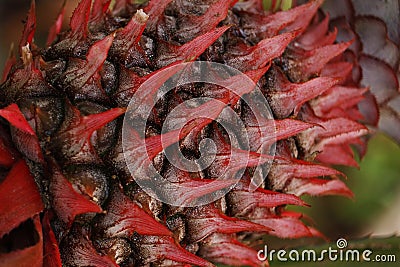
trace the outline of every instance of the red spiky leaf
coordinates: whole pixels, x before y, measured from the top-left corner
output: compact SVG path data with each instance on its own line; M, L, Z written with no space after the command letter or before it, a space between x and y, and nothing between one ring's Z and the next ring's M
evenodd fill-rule
M147 213L138 205L121 192L119 188L113 190L108 207L107 212L96 227L102 231L106 237L129 237L136 232L141 235L150 235L169 236L173 234L162 224L153 217Z
M64 238L60 246L62 251L61 255L63 264L69 266L87 266L110 267L118 267L118 265L111 259L107 256L100 255L94 247L93 244L89 238L87 233L84 229L80 229L76 226L69 232L67 237Z
M174 155L171 157L169 157L170 161L174 162L174 166L172 165L167 169L163 175L163 178L169 181L162 187L163 195L175 203L179 206L183 206L184 205L189 206L194 206L196 200L199 198L217 191L234 185L238 181L233 179L222 180L218 179L209 179L205 178L201 179L191 177L190 173L179 168L175 167L176 165L180 160L180 158Z
M269 228L258 224L232 217L227 216L218 209L212 204L209 205L195 208L187 214L187 219L186 224L190 233L188 239L192 242L199 242L203 240L211 235L215 233L231 234L241 232L269 232L272 230Z
M329 19L327 15L324 20L318 25L306 32L298 39L299 45L301 48L309 51L312 50L325 46L333 44L336 40L338 30L335 27L332 32L326 33Z
M252 47L248 47L243 44L242 45L231 49L235 49L238 51L232 51L232 53L226 61L229 65L238 69L244 71L252 70L264 67L268 64L268 62L281 55L285 50L288 44L296 37L299 32L288 32L269 38L267 38L261 41L256 45Z
M308 24L311 19L314 15L322 1L311 1L309 3L295 7L286 11L276 12L276 13L265 16L265 13L259 14L250 13L242 12L243 21L244 25L243 24L244 29L249 31L258 33L261 39L271 37L277 35L280 31L286 27L291 26L289 30L299 30L299 20L303 24Z
M63 128L59 131L54 139L53 146L56 153L61 147L64 152L60 157L66 157L78 161L89 158L92 160L96 160L97 154L91 141L91 137L94 132L100 129L124 113L126 109L118 108L113 108L101 113L84 116L81 116L80 112L74 106L69 106L70 110L70 114L66 114L70 117L63 126Z
M120 105L126 107L132 99L133 96L142 103L146 103L155 98L157 93L159 89L167 80L180 71L188 65L182 64L176 64L174 63L155 71L145 76L141 77L134 72L125 69L124 77L122 77L121 81L120 86L115 94L115 97ZM138 88L146 81L146 86L141 88L140 92L137 92Z
M219 129L214 129L215 134L214 141L217 146L217 151L214 160L208 169L208 171L212 177L226 177L226 178L235 176L238 171L247 167L255 167L271 161L273 160L273 157L267 154L263 154L241 149L234 147L227 143L221 133Z
M321 71L320 76L325 77L330 77L339 78L341 83L345 82L351 73L354 65L348 62L333 62L325 65L323 69Z
M274 230L274 231L269 234L276 236L280 238L291 238L312 237L313 235L308 227L298 219L289 217L269 216L265 218L251 219L253 222L267 226Z
M43 210L43 204L36 184L24 160L20 160L14 164L12 168L4 180L0 183L0 238L18 226L22 222L30 218L39 213Z
M242 97L242 96L253 91L257 83L269 69L271 65L270 61L265 67L248 71L243 74L239 74L229 78L225 79L220 77L216 77L217 84L221 86L222 94L217 90L213 91L214 94L219 95L229 95L229 103L234 107ZM216 97L215 95L211 94L212 97ZM220 99L221 102L226 100ZM248 101L252 101L251 99ZM228 104L228 102L225 103Z
M119 53L123 51L128 53L132 49L138 49L138 43L146 26L146 22L149 17L139 9L126 26L121 30L116 33L115 42L114 40L113 48L118 50Z
M14 164L17 157L17 155L14 150L9 139L5 134L4 128L0 127L0 166L3 167L7 168L11 168L13 164Z
M220 263L225 264L231 266L251 266L253 267L268 266L268 261L263 262L259 261L257 256L257 252L251 248L241 243L232 237L228 235L220 234L214 234L209 238L205 244L200 246L199 254L204 257L211 261Z
M233 207L232 210L236 217L237 216L243 214L257 207L267 208L271 208L283 205L290 205L307 206L309 205L298 197L294 195L284 193L280 193L260 188L256 189L258 190L252 192L243 190L234 190L229 193L228 198Z
M84 39L87 37L88 33L88 25L90 14L92 0L81 0L77 7L74 11L70 21L71 34L74 38L79 39Z
M319 74L320 72L327 63L335 57L341 54L350 46L352 41L337 44L327 45L313 50L309 52L310 53L303 58L296 59L299 61L296 63L297 67L304 77L309 77L314 74Z
M93 5L90 17L90 23L95 24L100 24L104 18L108 10L111 3L111 0L95 0L93 3Z
M293 179L290 184L287 188L287 191L296 195L301 195L306 194L314 196L331 195L341 195L349 198L353 198L353 194L349 188L345 184L345 183L340 180L336 179L330 180L313 178L311 179Z
M44 241L43 248L43 266L50 267L60 267L62 266L60 253L59 251L58 242L52 229L50 223L50 215L48 211L44 214L42 221L43 233L43 243Z
M42 163L44 162L44 158L38 138L36 135L37 134L33 135L27 133L27 132L19 130L18 128L11 128L12 137L16 147L24 156L33 161L38 163Z
M274 89L277 90L272 92L271 98L272 100L271 104L273 109L279 117L285 117L289 116L293 111L295 115L299 112L302 105L306 102L320 95L339 82L338 78L324 77L319 77L315 78L303 83L290 83L281 71L277 71L277 81Z
M50 46L56 38L57 36L60 32L62 27L62 23L64 18L65 10L65 6L66 2L64 0L63 5L58 15L56 20L52 26L50 28L46 43L46 46Z
M30 267L43 267L43 241L42 230L39 216L35 215L33 219L33 223L35 228L34 230L36 233L38 239L36 243L32 246L27 247L20 250L16 250L9 252L11 253L0 254L0 266L7 266Z
M21 56L23 54L22 49L22 47L27 45L28 43L30 47L31 47L36 28L36 22L35 5L35 1L31 1L31 4L29 12L27 17L22 36L19 46Z
M306 161L295 159L294 158L290 159L291 160L277 157L276 160L276 169L274 165L272 172L274 173L274 175L279 177L280 179L285 180L295 177L300 178L309 178L321 176L342 175L342 173L332 168L325 166L316 164Z
M314 47L316 43L320 42L320 40L324 38L328 30L329 20L329 14L325 16L325 17L322 21L315 25L310 26L307 30L307 31L302 34L296 41L297 41L301 44L303 48L306 47L311 46L315 49L317 47Z
M312 106L314 111L317 116L322 117L328 118L333 117L334 111L338 109L345 111L347 109L357 105L360 101L364 99L364 94L368 89L364 88L362 89L354 87L334 86L314 101L312 101Z
M285 139L291 136L293 136L316 125L308 123L299 120L289 119L285 119L283 120L272 120L258 121L257 124L251 124L247 126L249 133L250 142L255 151L259 151L260 147L262 152L262 146L267 146L276 141Z
M151 236L142 238L140 246L142 250L144 250L148 253L143 255L151 255L151 258L144 259L151 261L159 261L167 259L180 263L184 263L191 264L196 266L209 267L214 267L211 263L204 259L189 252L176 243L172 237L164 236Z
M58 217L65 223L69 226L71 225L77 215L83 214L91 212L96 213L102 212L102 209L95 203L79 193L74 189L72 185L65 177L57 167L53 163L52 170L52 176L50 186L50 191L52 194L52 204Z
M345 118L334 118L318 123L323 127L315 127L305 131L306 132L300 133L305 137L312 138L314 141L314 138L318 138L319 141L314 144L312 144L304 139L303 145L312 152L317 151L323 151L324 145L329 145L351 143L355 139L361 136L366 135L369 131L365 126L352 120Z
M230 0L226 1L222 0L219 0L209 6L206 12L200 16L188 16L181 18L184 20L180 23L182 24L182 28L178 30L175 34L177 37L178 35L182 42L186 42L192 39L197 36L213 31L220 22L227 16L228 10L232 5L239 0Z
M153 1L149 1L148 5L144 8L144 12L149 16L146 27L148 31L155 31L159 20L162 15L163 15L166 7L173 0L151 0Z
M177 130L172 130L162 134L149 137L144 140L135 129L128 129L130 138L126 143L127 158L135 160L134 161L135 166L142 166L146 167L155 156L166 148L179 141L190 133L193 129L201 129L212 121L212 118L217 118L225 106L225 102L213 99L196 108L189 109L183 108L179 109L179 113L173 118L171 124L175 128L178 126ZM178 122L182 117L188 122L181 130L180 126L173 123L175 118ZM145 141L146 147L142 147ZM187 114L190 114L189 118Z
M13 139L16 144L17 148L27 157L32 160L36 162L43 162L43 156L39 142L38 138L30 125L26 120L19 108L16 104L10 104L10 105L0 110L0 116L6 119L14 128L12 128L12 135Z
M357 161L354 159L354 155L353 151L350 146L346 145L328 145L326 146L325 146L323 151L317 155L316 160L317 160L326 164L344 165L349 166L355 167L359 167Z
M114 39L114 34L111 34L103 39L98 41L91 46L86 57L86 62L83 63L76 67L66 71L64 75L70 84L77 87L81 87L86 84L91 77L97 73L102 66L107 57L108 53ZM84 0L82 1L88 1Z
M191 204L196 201L196 199L215 192L222 189L227 188L234 185L238 181L234 180L224 180L202 179L193 179L190 181L182 182L177 185L177 187L173 187L170 194L173 198L175 203L182 205L187 205ZM169 189L167 188L163 188L163 192Z
M157 60L157 64L160 68L173 63L183 62L194 61L213 43L230 27L228 26L223 26L218 28L210 30L209 32L206 32L181 46L177 46L169 43L161 43L161 49L162 53L159 53Z
M17 105L13 103L6 107L2 109L0 109L0 116L6 119L12 125L23 132L27 133L30 135L35 135L35 133L30 125L27 121Z

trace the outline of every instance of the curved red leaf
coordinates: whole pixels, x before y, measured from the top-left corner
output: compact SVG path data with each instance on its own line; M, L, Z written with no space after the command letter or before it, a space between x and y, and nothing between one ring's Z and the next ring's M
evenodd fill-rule
M0 238L18 226L22 222L30 218L39 213L43 210L43 205L38 188L24 160L19 160L12 168L4 180L0 183Z
M31 135L35 135L35 133L32 128L26 120L24 116L17 105L13 103L6 107L2 109L0 109L0 115L8 121L10 122L10 124L22 131Z
M77 7L74 11L70 21L71 35L75 38L79 39L83 39L87 37L88 33L88 25L89 19L92 0L81 0Z
M62 27L62 23L64 18L65 9L65 5L66 1L64 1L61 9L54 24L50 28L46 43L46 46L50 46L52 42L56 39L57 36L60 32Z
M43 240L44 244L43 253L43 266L48 267L62 267L61 258L57 241L54 233L51 227L49 218L50 216L48 210L44 215L42 220L43 234Z
M32 0L31 3L30 9L25 23L23 32L22 37L19 44L20 54L23 55L22 47L26 46L28 43L31 47L36 28L36 22L35 5L35 1Z
M50 191L52 194L52 203L56 213L59 218L70 227L71 225L77 215L83 214L91 212L96 213L101 213L102 209L97 204L80 194L73 188L71 183L67 180L61 172L56 166L52 166L52 176L50 186Z
M7 266L30 267L43 267L43 241L42 230L40 222L40 218L37 214L33 219L34 227L35 225L35 230L38 236L38 241L35 245L25 248L21 250L16 250L6 254L0 254L0 266Z

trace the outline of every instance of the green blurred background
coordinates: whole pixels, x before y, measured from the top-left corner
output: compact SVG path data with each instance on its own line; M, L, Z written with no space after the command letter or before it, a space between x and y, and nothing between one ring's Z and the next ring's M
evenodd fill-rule
M356 239L370 234L383 235L400 234L400 147L388 138L382 134L376 134L370 141L367 155L360 163L360 169L348 168L340 168L348 177L347 183L355 195L355 199L351 200L340 197L306 197L305 200L313 206L310 208L298 209L313 218L316 227L331 240L335 240L339 237L344 237L348 239ZM25 18L30 4L30 0L0 0L0 71L4 70L3 65L7 57L11 42L18 44L23 26L22 22ZM36 0L38 18L37 23L37 32L35 42L43 47L44 41L47 35L47 30L54 20L62 4L63 0ZM294 241L279 241L272 238L265 240L277 247L290 246L310 243L304 240ZM68 23L69 16L76 5L77 0L69 0L67 4L67 9L64 24L65 28Z

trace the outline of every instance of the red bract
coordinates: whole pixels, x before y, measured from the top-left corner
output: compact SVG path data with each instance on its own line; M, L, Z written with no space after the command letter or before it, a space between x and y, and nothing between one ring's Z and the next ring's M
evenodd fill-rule
M20 160L14 164L12 168L0 185L0 215L0 238L15 228L21 223L26 220L32 218L43 210L43 206L40 194L36 184L24 160Z
M50 224L50 217L49 212L46 212L43 217L42 221L43 233L44 244L43 245L43 265L47 267L60 267L62 266L58 243Z
M43 267L43 236L41 227L40 222L39 215L35 215L33 219L34 228L34 232L37 236L37 242L32 246L27 247L20 250L16 250L6 254L0 254L0 266L13 266L30 267L28 266L35 267Z
M90 200L86 198L75 190L72 185L64 176L56 166L52 166L52 175L50 189L52 193L52 204L58 217L66 224L69 226L71 226L76 216L82 214L93 212L94 213L99 213L103 211L97 204Z
M46 43L47 46L50 46L52 42L56 39L57 36L60 32L62 27L62 23L64 18L65 9L65 5L63 5L62 9L61 9L55 22L50 29L49 32Z
M79 4L76 9L75 9L70 21L71 34L70 34L72 38L79 39L84 39L87 37L88 33L88 25L90 14L92 0L84 0L79 3Z
M151 235L170 236L172 234L164 225L156 221L152 216L148 214L136 203L131 200L121 192L119 188L114 188L109 201L110 201L105 215L101 216L97 225L97 231L100 231L105 236L109 238L114 237L123 237L128 238L135 232L142 235Z

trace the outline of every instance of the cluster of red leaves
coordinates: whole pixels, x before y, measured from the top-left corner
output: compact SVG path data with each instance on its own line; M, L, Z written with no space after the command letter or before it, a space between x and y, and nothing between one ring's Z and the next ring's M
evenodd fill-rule
M103 207L97 203L90 188L83 188L84 194L78 192L64 175L55 161L44 154L37 134L37 121L45 121L39 109L32 118L26 118L15 103L0 109L0 116L9 122L10 130L0 128L0 198L0 238L10 234L27 220L32 222L34 242L28 246L0 255L0 263L11 266L62 266L58 245L50 223L53 215L66 224L70 233L62 242L71 243L68 258L71 264L81 265L114 266L118 252L112 252L113 243L104 256L97 251L86 229L73 227L73 222L78 215L108 212L100 217L95 229L101 237L112 243L139 233L138 250L140 255L149 255L147 262L169 260L179 266L195 265L212 266L207 260L228 264L260 266L256 251L240 242L234 234L241 232L262 232L284 238L295 238L309 236L322 236L319 232L303 223L301 214L284 211L278 207L288 205L307 205L298 197L303 194L316 195L338 194L351 197L352 193L339 178L341 173L325 165L336 164L356 166L350 145L358 145L363 152L365 141L361 138L369 131L357 121L364 120L372 124L377 124L378 111L359 108L359 104L375 107L368 90L357 88L358 81L370 86L379 103L389 108L394 95L383 93L381 100L378 89L372 87L373 82L384 82L392 89L398 89L397 78L385 77L372 81L368 72L374 63L392 59L382 53L373 55L381 60L364 55L377 49L365 45L362 52L353 50L356 40L336 43L345 34L355 34L339 20L336 28L329 32L329 17L319 17L316 13L322 1L313 1L284 12L268 14L261 8L260 0L237 3L237 9L243 19L243 30L251 31L257 44L253 46L238 44L226 57L225 62L247 74L253 81L268 84L262 77L268 70L274 89L267 92L276 119L271 133L271 121L266 119L256 125L248 117L246 124L251 140L251 152L232 148L223 139L218 129L214 131L219 151L215 158L216 165L225 165L227 151L233 152L236 168L254 167L271 159L262 153L265 145L279 140L277 154L269 175L273 191L264 189L249 190L249 178L247 173L227 196L231 206L228 217L216 203L187 210L185 214L188 236L186 242L199 243L198 256L191 253L165 224L156 220L146 206L141 206L124 194L119 186L113 186L107 204ZM178 70L163 72L177 63L194 61L228 30L229 26L217 27L237 1L215 1L202 16L186 16L185 27L173 37L186 44L178 45L160 41L161 52L153 62L147 58L139 42L145 29L151 32L164 23L163 10L171 1L154 0L134 16L125 27L91 44L84 59L78 55L86 49L91 30L100 26L110 12L119 13L127 9L129 1L117 0L112 11L108 10L111 1L99 0L81 0L71 19L70 30L62 41L57 43L53 49L72 55L63 76L57 81L66 91L70 99L77 100L88 97L99 102L107 102L109 97L101 85L99 78L107 57L123 62L119 86L112 96L119 107L101 113L84 116L74 107L67 103L68 118L54 136L54 146L50 149L62 151L63 160L73 163L95 164L101 161L92 142L92 134L125 112L125 106L143 82L152 80L154 90L146 93L155 96L159 87ZM33 58L30 52L36 21L32 4L20 45L20 53L24 60L24 67L11 71L17 60L13 57L7 62L3 80L12 79L19 88L49 88L42 76L40 57ZM196 135L212 121L208 118L189 125L181 132L174 131L145 138L151 161L162 150L161 139L169 145ZM172 178L188 186L206 188L202 191L184 192L171 192L173 197L180 197L182 202L189 202L198 197L231 185L229 180L207 187L209 179L193 179L189 174L172 168L169 172ZM40 164L49 174L51 209L45 209L36 183L27 166L30 161ZM236 106L239 96L223 96L217 104L210 101L196 108L196 116L217 118L226 105ZM142 76L127 68L134 58L139 56L158 70ZM298 135L304 159L300 161L284 139ZM359 38L367 42L371 36L361 29L372 19L357 18L354 22ZM290 79L271 61L282 56L285 51ZM52 43L61 30L62 10L48 38L48 44ZM380 44L395 53L388 39ZM240 87L241 83L234 77L226 82ZM253 88L243 87L242 95L251 92ZM250 160L242 163L241 158L249 153ZM359 67L363 70L362 80L356 73ZM25 90L18 98L34 92ZM393 69L398 62L387 62ZM132 132L132 136L141 138L138 133ZM327 175L334 179L319 178ZM142 149L133 147L132 152ZM378 67L387 68L379 62Z

